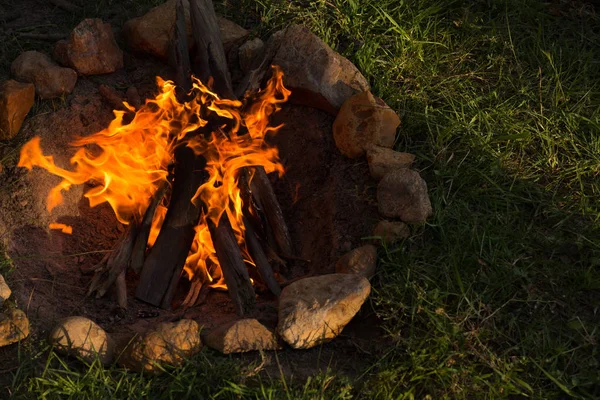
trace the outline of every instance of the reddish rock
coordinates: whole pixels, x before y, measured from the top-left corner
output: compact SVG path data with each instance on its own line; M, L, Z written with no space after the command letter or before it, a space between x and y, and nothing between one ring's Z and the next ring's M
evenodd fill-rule
M388 173L380 182L377 189L378 210L382 216L390 218L399 218L403 221L409 223L423 223L432 213L432 209L429 197L426 183L421 177L418 172L408 169L399 169Z
M278 33L281 37L281 43L274 57L272 64L280 66L284 73L284 85L292 90L292 96L297 97L300 102L314 107L318 107L335 114L351 95L370 89L366 79L350 61L333 50L324 42L305 27L298 25L291 25L282 33Z
M0 140L12 139L19 131L24 120L34 103L35 95L35 86L30 83L22 83L12 80L4 81L0 86Z
M18 81L34 83L36 93L43 99L47 99L59 97L71 93L77 81L77 73L73 69L61 67L50 59L47 55L36 51L26 51L17 57L11 65L11 73Z
M168 59L169 45L170 37L175 20L176 14L176 0L170 0L152 9L144 15L133 19L126 22L123 28L123 34L128 44L133 50L150 54L163 59ZM238 25L230 21L223 18L219 18L218 22L224 46L226 53L234 44L242 42L244 38L248 36L249 32ZM188 42L191 48L192 44L191 23L188 2L184 2L185 10L185 15L188 37Z
M372 146L367 151L367 158L371 175L374 179L379 180L389 172L396 169L406 168L410 168L415 159L414 155L409 153L397 152L388 148L377 146Z
M270 330L263 325L256 319L243 319L228 323L213 330L207 335L202 337L205 345L226 354L245 352L260 350L275 350L280 348L280 346L274 332Z
M367 278L371 278L375 274L377 259L377 251L376 247L370 244L368 244L352 250L340 258L336 263L336 273L353 274Z
M99 19L85 19L72 31L68 40L62 40L57 43L55 47L54 58L63 65L74 69L81 75L93 75L111 73L123 67L123 53L116 43L110 24L105 24Z
M400 119L395 112L391 109L380 99L372 95L369 91L365 91L349 98L343 105L339 112L333 125L333 134L336 145L342 154L350 158L356 158L364 155L366 151L373 146L392 147L395 140L396 130L400 123Z
M371 287L367 279L358 275L346 274L331 274L306 278L296 281L283 289L279 301L279 318L277 330L281 338L294 348L299 349L307 349L329 341L338 336L347 324L359 310L369 294Z

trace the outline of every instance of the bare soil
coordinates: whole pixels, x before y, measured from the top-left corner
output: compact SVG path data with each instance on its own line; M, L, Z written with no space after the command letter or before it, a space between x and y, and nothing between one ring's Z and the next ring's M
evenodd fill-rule
M92 208L82 195L88 188L73 188L65 197L66 202L51 213L46 212L45 198L48 192L60 179L38 169L30 173L15 166L18 159L18 144L40 135L43 150L66 168L73 149L68 145L74 137L89 135L106 127L112 118L112 112L97 90L102 83L124 90L129 86L135 85L144 99L155 94L154 76L169 77L167 66L158 61L126 53L124 69L113 74L79 79L74 91L56 110L40 113L26 120L19 139L9 151L13 156L0 174L0 230L6 251L15 268L8 278L17 305L26 311L32 325L31 340L42 339L60 318L75 315L85 316L97 322L121 344L126 344L135 333L142 333L160 322L185 317L194 319L207 329L236 318L230 299L225 292L212 291L202 305L189 309L185 314L158 309L136 300L133 295L137 278L132 272L128 276L129 308L124 315L115 313L116 302L112 293L101 299L84 297L91 277L82 271L97 263L125 231L107 204ZM334 262L346 252L362 244L362 238L369 236L378 220L374 199L376 183L370 178L366 161L351 161L337 152L332 135L333 117L319 110L302 106L288 105L273 118L273 124L286 124L272 140L278 147L287 173L280 179L273 177L274 186L292 235L297 256L310 262L294 261L278 273L288 279L334 272ZM329 367L350 374L361 369L384 343L376 340L378 322L368 303L338 339L320 348L304 351L284 350L278 353L278 361L285 374L302 378ZM276 323L277 299L265 292L259 292L259 310L256 317L273 328ZM16 364L17 345L0 348L0 365ZM55 221L73 226L73 235L48 230L48 224ZM280 366L267 362L266 371L278 375ZM155 312L156 318L143 318L138 315L142 312ZM179 296L186 294L186 283L181 283ZM244 359L254 359L256 354L239 356ZM5 383L0 370L0 385Z

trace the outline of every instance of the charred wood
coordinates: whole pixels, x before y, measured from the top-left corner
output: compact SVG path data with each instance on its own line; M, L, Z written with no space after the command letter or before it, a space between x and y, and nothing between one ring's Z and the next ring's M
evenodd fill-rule
M223 213L217 226L209 219L207 221L217 256L223 275L225 281L236 312L240 316L244 316L252 313L255 309L255 293L253 288L239 247L228 217L226 213Z
M132 253L131 263L131 267L138 275L142 269L144 262L148 240L150 235L152 223L158 206L162 200L170 186L167 181L163 181L153 196L151 201L143 217Z
M262 247L258 237L255 232L249 220L244 217L245 235L245 241L249 252L262 280L269 289L274 295L279 296L281 292L281 289L276 279L272 268Z
M144 263L136 292L136 297L143 301L166 309L170 308L173 295L195 234L194 228L198 222L200 211L191 201L197 189L205 180L207 176L204 172L205 162L202 157L195 157L193 151L186 147L180 147L175 152L176 165L174 173L175 179L169 206L162 228Z
M255 173L251 181L250 186L253 194L256 198L266 216L276 244L282 256L291 256L294 254L290 234L281 209L270 181L263 167L259 166L255 168Z
M190 10L195 53L193 58L194 62L192 66L192 70L197 78L204 82L208 82L211 77L214 81L213 90L223 98L227 98L232 99L234 95L231 84L231 78L229 72L225 53L218 24L218 20L215 12L212 0L190 0Z
M91 295L95 293L97 298L104 296L108 290L122 273L124 278L124 274L129 265L134 245L139 229L137 223L132 222L129 226L127 231L123 239L119 241L110 255L106 260L106 264L99 267L92 279L87 295Z

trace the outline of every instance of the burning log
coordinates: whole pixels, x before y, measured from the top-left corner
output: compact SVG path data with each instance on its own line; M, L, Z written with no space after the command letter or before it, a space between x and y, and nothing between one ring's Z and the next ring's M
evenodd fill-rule
M217 226L210 220L207 221L213 238L213 243L220 263L224 278L227 284L229 294L233 302L236 313L241 316L247 315L255 310L255 294L244 262L227 214L223 213Z
M151 249L144 263L136 292L136 297L148 303L170 309L173 295L195 234L194 228L199 220L200 210L191 201L197 189L204 181L206 177L204 172L205 162L201 157L195 157L193 151L186 147L181 147L176 150L175 156L176 162L174 174L175 178L172 194L166 217L155 244Z
M131 268L138 274L141 272L144 262L146 250L153 220L158 206L165 195L170 184L166 181L161 183L158 189L155 193L143 217L135 243L132 251L131 264Z
M275 194L272 186L264 169L260 166L255 168L255 174L250 184L253 194L260 205L267 218L274 240L283 256L287 257L293 255L292 241L280 206Z
M271 292L277 296L281 293L281 289L275 277L271 266L255 232L250 221L244 216L245 236L246 243L249 252L258 270L260 276Z

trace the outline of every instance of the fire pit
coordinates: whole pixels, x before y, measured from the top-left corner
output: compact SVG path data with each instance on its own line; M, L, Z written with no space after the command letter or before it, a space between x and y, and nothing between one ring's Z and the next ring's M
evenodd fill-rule
M203 343L226 353L279 348L285 343L296 349L313 347L335 338L358 311L369 294L376 261L376 248L371 244L360 246L365 238L376 235L376 244L406 236L409 228L401 222L379 221L379 214L413 223L423 221L431 212L425 183L409 168L415 156L391 151L399 119L382 101L371 96L366 82L355 67L302 27L294 26L275 34L243 74L233 80L218 19L209 0L192 0L189 5L190 21L186 22L186 1L172 2L174 24L169 43L170 80L156 78L158 93L138 104L110 100L114 92L90 95L91 82L78 83L72 106L25 126L33 137L22 147L18 167L31 170L19 195L11 197L11 208L31 208L53 233L49 237L41 227L4 215L3 226L15 221L22 227L10 233L8 251L15 260L29 252L43 254L53 250L68 257L59 262L54 259L17 261L16 282L21 297L36 290L41 300L31 294L31 305L48 319L85 314L97 322L78 317L62 322L49 334L57 349L86 358L100 354L104 362L110 362L115 348L130 344L132 334L139 334L122 359L124 365L149 372L154 361L176 364L202 346L195 338L203 325ZM107 99L116 109L113 121L96 121L77 132L51 137L67 119L94 120L98 105ZM75 326L85 326L97 333L95 339L71 337ZM368 163L351 161L368 155ZM98 253L110 242L113 250Z

